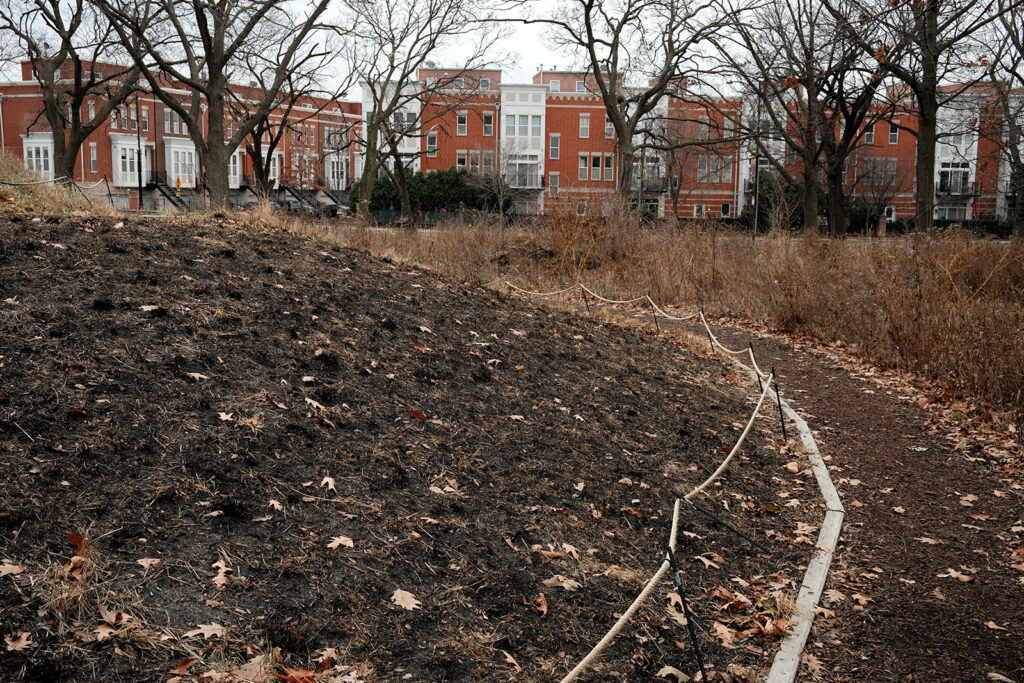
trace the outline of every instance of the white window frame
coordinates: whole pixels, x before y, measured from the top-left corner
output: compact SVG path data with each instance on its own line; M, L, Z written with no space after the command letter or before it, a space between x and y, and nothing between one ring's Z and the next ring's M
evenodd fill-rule
M549 86L550 92L561 92L560 87L560 80L554 79L549 82Z
M706 206L704 202L695 202L694 207L694 218L700 218L706 216Z
M464 110L457 111L457 136L466 136L468 133L468 113Z
M604 173L603 177L604 181L614 181L615 164L614 163L614 153L606 153L604 156Z
M587 181L589 174L589 155L585 153L580 153L578 156L578 180L583 181Z
M532 115L531 118L531 130L530 128L531 137L541 138L543 134L543 118L539 115Z
M581 139L589 139L590 121L590 113L581 113L579 116L579 133L578 137Z
M580 93L581 92L586 92L585 80L576 80L576 92Z
M605 139L613 139L615 135L614 127L610 117L606 112L605 117Z
M95 100L90 99L87 106L88 117L90 122L95 118L95 110L96 112L95 104Z
M54 176L52 161L53 157L53 142L52 135L48 133L23 134L24 163L26 168L39 176L41 180L52 180Z
M559 180L560 177L558 172L549 172L548 193L550 197L558 197L558 190L560 185Z
M97 143L93 142L89 144L90 168L91 173L98 173L98 166Z
M721 203L721 217L726 218L731 218L731 203Z
M519 137L528 137L530 130L530 119L529 115L524 114L520 114L518 118L519 120Z
M874 122L868 124L864 127L863 136L863 140L864 144L874 144Z
M438 133L435 131L429 131L426 136L426 156L432 158L437 158L438 138Z
M467 170L468 162L468 155L466 150L456 150L456 170Z
M490 91L490 78L481 78L479 81L479 89L481 90Z
M899 129L895 122L890 122L889 135L889 145L897 145L899 141Z
M464 89L465 81L464 83L464 78L460 76L454 78L453 85L455 89L460 90Z
M596 153L591 156L591 160L590 181L600 181L601 179L603 168L602 155Z
M580 217L585 217L587 210L587 204L586 200L580 200L576 202L576 215Z
M493 136L494 118L494 112L484 112L482 116L482 121L483 135L487 137Z

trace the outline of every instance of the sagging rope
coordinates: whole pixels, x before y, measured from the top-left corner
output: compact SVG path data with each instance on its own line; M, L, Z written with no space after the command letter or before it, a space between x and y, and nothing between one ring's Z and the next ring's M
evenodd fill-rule
M628 622L637 609L642 606L670 566L669 553L675 553L680 507L682 502L691 500L719 478L739 450L750 431L772 384L766 382L759 399L743 431L728 455L719 466L707 479L684 496L675 500L669 541L668 552L658 569L635 600L608 632L594 647L588 655L562 679L561 683L570 683L578 678L613 640Z
M716 347L728 354L736 356L743 355L749 355L754 371L760 379L765 379L773 375L773 373L764 373L758 366L752 346L748 344L748 348L738 351L729 349L723 345L712 332L702 309L699 312L700 319L706 330L712 345L712 347Z

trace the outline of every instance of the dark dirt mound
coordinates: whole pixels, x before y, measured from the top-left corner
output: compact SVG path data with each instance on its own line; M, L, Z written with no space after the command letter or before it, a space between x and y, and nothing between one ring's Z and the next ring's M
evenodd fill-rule
M319 666L318 680L505 680L521 666L523 680L550 680L568 670L610 626L655 568L667 538L672 500L710 474L734 440L753 403L751 387L668 340L530 305L366 255L278 233L168 221L60 220L54 223L0 216L0 622L9 643L0 662L3 680L164 680L183 658L182 680L254 680ZM682 555L688 591L696 602L705 656L720 672L732 665L731 680L745 680L765 665L774 642L760 628L783 611L807 549L787 543L798 520L821 521L814 479L780 469L791 458L770 441L778 427L766 417L736 466L702 503L771 547L771 557L687 514ZM592 680L649 680L665 664L695 674L685 630L667 584L604 657ZM780 507L779 481L791 484L802 504ZM397 591L407 591L420 606L406 610Z

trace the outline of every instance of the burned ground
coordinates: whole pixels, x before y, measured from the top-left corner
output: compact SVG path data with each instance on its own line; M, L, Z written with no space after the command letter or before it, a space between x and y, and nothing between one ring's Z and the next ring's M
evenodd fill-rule
M657 567L667 539L672 500L705 478L720 462L752 409L755 389L717 363L642 331L569 315L357 252L222 220L204 223L1 215L0 226L0 623L9 643L0 664L3 680L165 680L175 667L182 680L314 675L295 671L318 668L317 680L551 680L565 673L602 636ZM691 513L684 515L683 576L698 613L705 659L734 680L746 680L768 664L777 630L811 547L793 531L822 519L813 477L783 469L795 456L780 448L769 412L721 483L699 502L770 547L770 556ZM696 673L685 630L668 582L603 657L592 680L650 680L665 665Z

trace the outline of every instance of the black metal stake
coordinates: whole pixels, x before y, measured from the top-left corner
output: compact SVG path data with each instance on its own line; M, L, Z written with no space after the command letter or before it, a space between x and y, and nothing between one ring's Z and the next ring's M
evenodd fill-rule
M687 600L683 589L679 570L676 564L673 551L669 548L666 559L669 561L673 579L681 600L689 634L700 672L701 672L703 681L709 681L705 668L702 655L700 650L696 632L694 628L695 618Z
M704 310L701 304L700 310L702 322L705 323L705 327L708 334L709 340L709 344L711 348L712 354L714 351L714 341L709 328L706 324L706 318L704 314Z
M647 298L648 296L648 302L651 308L652 316L653 317L656 331L656 334L660 334L660 328L658 323L657 316L655 310L653 301L648 293Z
M777 378L774 366L771 369L772 378L774 385L776 395L781 427L784 441L788 441L782 407Z

